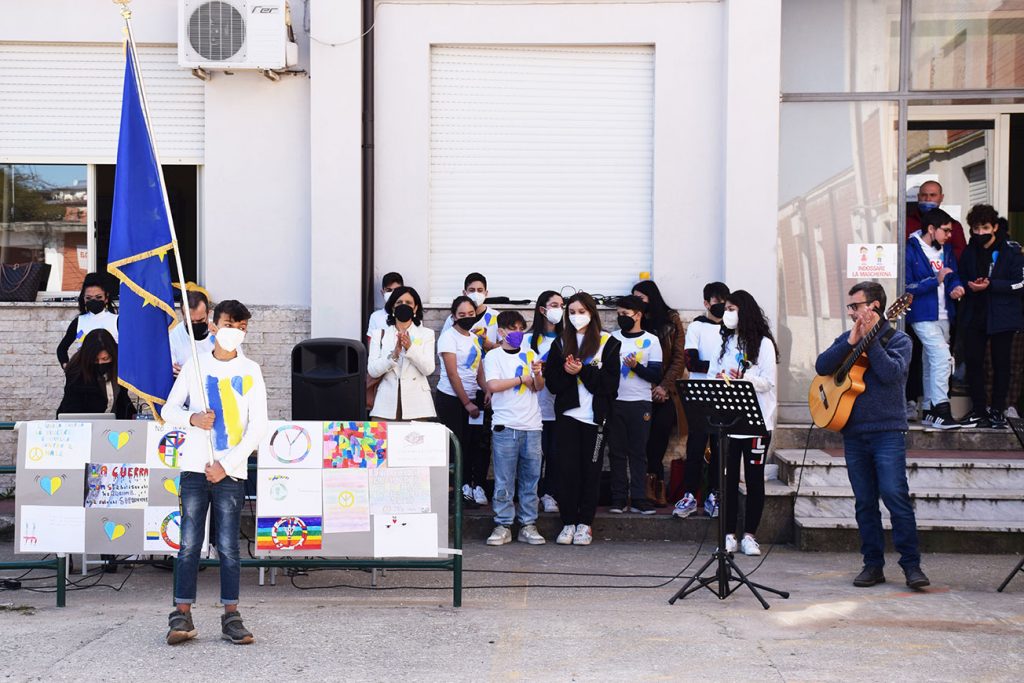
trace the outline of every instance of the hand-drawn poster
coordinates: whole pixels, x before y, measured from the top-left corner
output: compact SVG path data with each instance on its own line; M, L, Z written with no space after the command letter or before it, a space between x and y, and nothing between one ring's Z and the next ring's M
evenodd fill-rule
M898 251L897 244L892 243L876 244L869 243L865 244L856 243L847 245L847 278L859 280L897 278Z
M102 508L86 510L85 547L87 552L101 554L130 555L144 552L144 509Z
M126 463L90 464L86 466L86 489L85 508L146 508L149 496L149 468L141 465Z
M327 422L324 428L323 457L323 468L375 468L384 467L387 449L387 434L388 424L384 422Z
M271 422L268 432L259 446L258 457L258 467L263 468L298 468L319 469L323 466L322 456L324 436L324 422Z
M388 429L388 453L387 462L389 468L410 467L445 467L448 463L448 433L444 425L435 423L412 422L408 423L391 423Z
M28 553L82 553L85 549L85 507L25 505L20 508L20 527L18 531L19 552Z
M368 470L358 469L330 469L322 471L323 481L323 533L365 532L370 530L370 519L368 489Z
M257 517L257 538L256 545L257 551L290 551L298 554L307 551L319 551L322 546L322 516L285 516L283 517Z
M176 554L180 548L181 536L181 515L178 507L168 506L150 507L145 509L144 522L145 537L144 542L144 550L148 552Z
M148 431L147 421L127 420L105 420L94 423L92 433L90 463L144 463Z
M31 469L48 469L79 470L89 462L92 436L92 424L88 422L50 421L33 421L25 424L22 428L26 430L25 467Z
M191 428L181 428L150 422L148 426L146 457L146 464L153 468L163 468L180 469L183 458L191 457L205 463L207 459L208 450L207 437L202 430Z
M321 515L322 495L321 470L296 469L260 469L257 476L257 499L258 517L273 517L315 515Z
M374 556L379 558L390 557L438 557L438 538L437 515L431 512L430 514L413 514L373 515Z
M423 513L430 512L430 470L425 467L392 468L388 467L371 470L369 474L370 511L373 515L403 513Z

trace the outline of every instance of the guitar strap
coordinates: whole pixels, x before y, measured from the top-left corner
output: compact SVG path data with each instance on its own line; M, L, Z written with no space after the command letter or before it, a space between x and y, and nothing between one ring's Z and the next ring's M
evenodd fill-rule
M896 332L896 328L891 327L880 337L879 341L883 348L887 347L888 344Z

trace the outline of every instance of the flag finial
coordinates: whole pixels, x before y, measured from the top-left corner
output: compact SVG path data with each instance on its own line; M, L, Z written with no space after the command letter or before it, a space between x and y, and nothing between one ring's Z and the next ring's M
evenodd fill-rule
M122 17L126 20L131 18L132 13L128 6L132 0L113 0L114 3L121 5L121 11Z

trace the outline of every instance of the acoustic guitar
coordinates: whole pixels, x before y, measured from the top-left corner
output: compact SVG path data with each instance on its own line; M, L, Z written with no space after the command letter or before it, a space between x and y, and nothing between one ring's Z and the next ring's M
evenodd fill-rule
M865 351L877 334L886 320L893 324L909 310L914 295L908 293L901 296L889 308L886 313L852 350L837 370L832 375L819 375L812 380L808 397L808 402L813 421L816 426L833 431L839 431L844 428L857 398L865 391L864 375L869 365Z

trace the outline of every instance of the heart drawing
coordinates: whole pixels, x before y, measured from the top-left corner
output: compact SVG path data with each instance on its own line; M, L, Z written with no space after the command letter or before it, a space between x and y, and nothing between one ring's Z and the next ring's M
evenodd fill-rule
M115 450L119 450L125 446L129 441L131 437L131 432L114 432L112 431L107 434L108 441Z
M61 477L52 476L40 478L39 483L42 490L52 497L61 487L63 483Z
M125 534L127 530L126 525L117 523L110 521L104 521L104 530L109 540L113 541L119 538Z
M180 495L180 475L179 477L169 478L165 478L163 482L164 489L176 497Z

